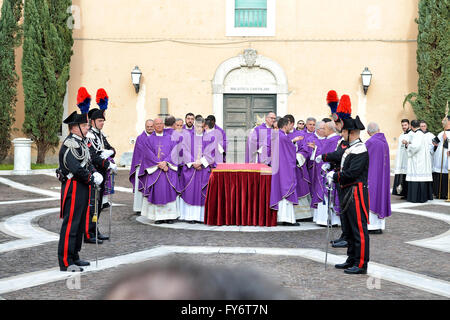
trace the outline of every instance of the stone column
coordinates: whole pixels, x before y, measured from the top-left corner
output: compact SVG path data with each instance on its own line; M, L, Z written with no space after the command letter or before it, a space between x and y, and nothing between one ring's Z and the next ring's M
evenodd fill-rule
M12 141L14 145L14 169L12 174L19 175L27 175L32 173L31 166L31 148L32 140L27 138L17 138Z

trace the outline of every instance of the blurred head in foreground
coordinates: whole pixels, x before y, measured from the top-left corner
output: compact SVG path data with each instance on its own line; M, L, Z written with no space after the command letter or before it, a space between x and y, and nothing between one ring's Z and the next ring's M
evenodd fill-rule
M147 263L136 268L130 269L124 273L107 289L102 298L109 300L228 300L269 300L290 299L289 294L282 288L271 281L265 276L258 272L247 267L226 267L218 265L210 266L203 265L184 260L172 259L167 261Z

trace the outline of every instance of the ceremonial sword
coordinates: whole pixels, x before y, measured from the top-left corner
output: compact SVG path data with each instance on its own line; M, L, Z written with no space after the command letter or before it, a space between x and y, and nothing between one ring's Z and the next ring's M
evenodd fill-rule
M326 250L324 266L324 267L326 271L327 263L328 250L330 239L330 232L332 229L332 225L331 220L333 207L332 206L332 192L333 188L332 183L328 185L327 176L328 170L330 169L330 165L327 163L322 165L322 169L325 173L324 178L327 191L328 198L327 211L327 233L326 246Z
M332 224L331 220L332 214L332 191L333 189L332 184L328 185L327 183L326 189L327 187L328 194L327 219L327 237L326 246L325 265L325 269L326 271L327 264L327 260L328 250L330 239L330 232L332 229Z
M112 212L112 207L113 205L112 198L114 191L115 177L115 173L113 172L111 172L111 187L109 190L109 214L110 212L109 219L109 232L108 237L109 235L109 239L111 242L111 230Z
M96 232L96 269L98 266L98 200L99 188L96 184L95 186L95 206L94 215L92 219L92 222L95 222Z

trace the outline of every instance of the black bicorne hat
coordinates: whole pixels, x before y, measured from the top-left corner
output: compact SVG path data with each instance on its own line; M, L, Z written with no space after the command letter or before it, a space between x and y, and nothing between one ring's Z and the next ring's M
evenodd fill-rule
M359 116L355 116L357 117L354 120L353 118L343 119L343 126L342 130L365 130L365 126L363 124L360 120Z
M63 122L64 123L69 125L80 124L88 123L88 118L87 114L77 114L77 112L75 111L67 117Z
M91 109L88 113L89 119L93 120L100 119L106 120L104 115L104 111L106 110L101 110L97 108L93 108L95 109Z

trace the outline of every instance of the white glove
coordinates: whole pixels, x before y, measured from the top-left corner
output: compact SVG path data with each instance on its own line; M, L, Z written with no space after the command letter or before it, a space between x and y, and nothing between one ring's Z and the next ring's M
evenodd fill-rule
M328 171L330 168L331 167L330 163L324 163L321 168L323 171ZM316 160L317 162L317 157Z
M329 184L330 186L333 182L333 179L334 171L329 171L331 172L328 172L326 176L328 186Z
M94 179L94 183L98 186L103 182L103 177L100 173L96 172L94 172L93 175Z
M110 162L108 169L114 172L115 173L117 173L117 165L114 163Z
M318 163L322 162L322 155L319 155L319 156L315 158L316 163Z
M106 159L111 156L113 156L111 155L115 152L112 150L104 150L103 152L102 150L101 157L102 159Z

